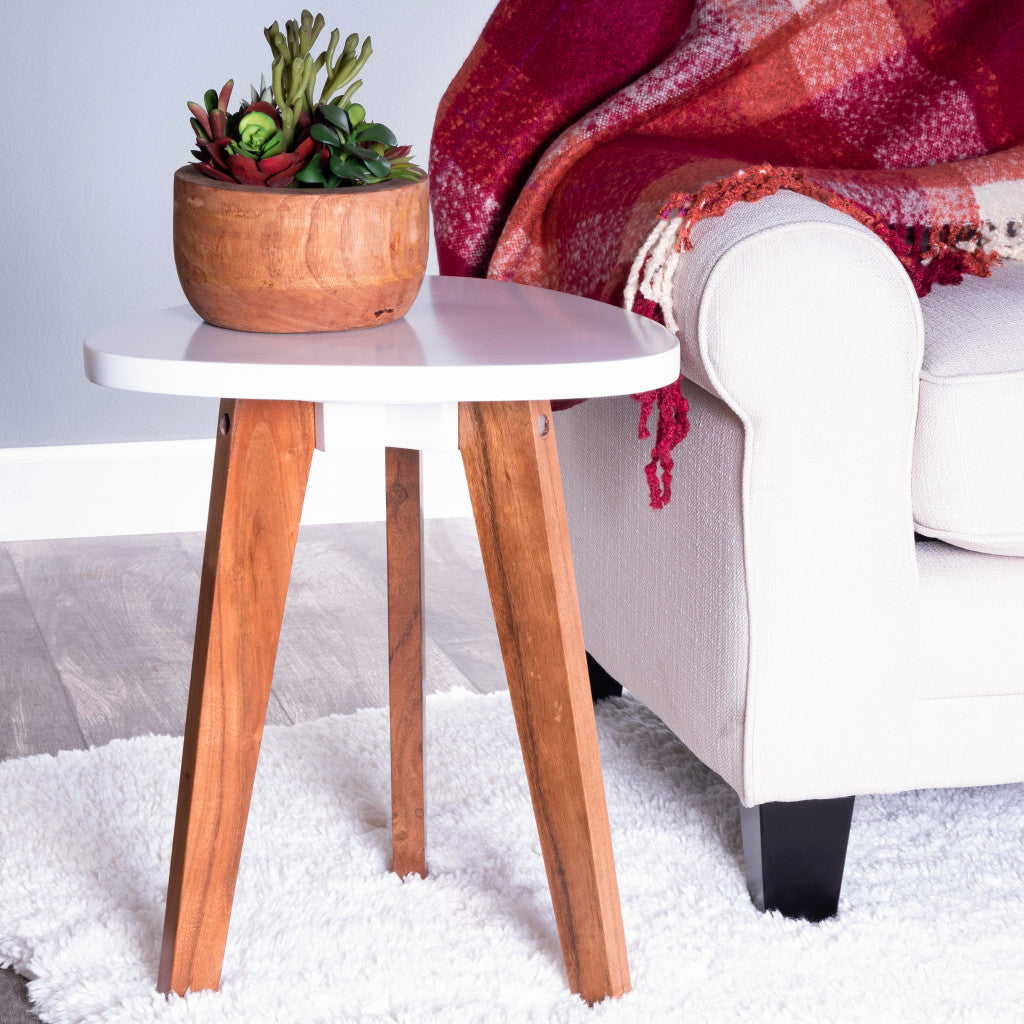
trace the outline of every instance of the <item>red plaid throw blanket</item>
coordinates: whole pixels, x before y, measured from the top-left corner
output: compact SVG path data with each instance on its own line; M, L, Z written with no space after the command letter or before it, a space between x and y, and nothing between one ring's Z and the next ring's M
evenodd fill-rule
M696 221L787 187L853 214L890 244L923 295L933 283L957 283L964 272L986 275L996 255L1024 257L1024 0L501 0L439 108L431 152L432 205L441 273L488 276L582 294L662 318L672 328L671 284L680 251ZM686 405L677 384L639 398L642 436L655 403L659 410L657 437L648 474L654 508L670 496L673 446L686 434Z

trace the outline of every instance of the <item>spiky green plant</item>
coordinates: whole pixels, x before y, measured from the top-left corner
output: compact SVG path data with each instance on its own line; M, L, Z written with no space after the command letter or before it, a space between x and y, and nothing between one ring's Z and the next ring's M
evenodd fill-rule
M312 48L325 25L323 14L312 15L308 10L303 10L300 19L287 21L283 33L276 21L264 31L273 55L271 74L274 100L281 114L286 148L290 143L302 110L311 113L317 105L330 103L343 88L348 87L338 103L345 106L363 82L353 80L372 54L371 40L367 36L360 49L358 32L349 35L340 54L334 58L341 37L338 28L332 31L327 48L316 57L312 57ZM326 78L319 96L315 98L317 75L326 68Z

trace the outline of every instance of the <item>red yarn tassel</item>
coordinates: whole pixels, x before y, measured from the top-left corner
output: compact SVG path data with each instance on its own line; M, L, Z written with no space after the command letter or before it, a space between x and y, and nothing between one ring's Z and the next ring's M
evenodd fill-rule
M654 446L651 453L651 460L645 468L650 494L650 508L661 510L671 499L672 474L674 463L671 453L675 446L685 438L689 430L688 403L681 390L683 379L681 375L677 381L658 390L632 395L641 405L638 435L640 439L650 438L648 420L656 402L658 409L658 417ZM660 467L661 473L660 481L658 473Z

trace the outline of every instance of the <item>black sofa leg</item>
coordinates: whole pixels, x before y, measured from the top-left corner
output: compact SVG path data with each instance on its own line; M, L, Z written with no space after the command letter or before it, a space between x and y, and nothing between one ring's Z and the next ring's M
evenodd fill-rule
M833 799L767 803L750 808L741 807L741 823L748 887L752 902L761 911L777 910L787 917L821 921L837 913L855 797Z
M623 692L623 687L603 669L601 665L587 651L586 658L592 697L595 702L608 697L620 697Z

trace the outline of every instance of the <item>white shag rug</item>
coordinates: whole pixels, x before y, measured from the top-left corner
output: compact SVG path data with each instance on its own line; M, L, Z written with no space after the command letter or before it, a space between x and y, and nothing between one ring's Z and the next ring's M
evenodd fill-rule
M1024 785L858 799L839 919L813 926L755 912L746 895L735 796L642 707L627 697L598 705L598 724L634 991L590 1009L568 991L508 696L454 693L428 699L428 879L401 882L391 874L386 715L378 709L266 732L237 889L221 990L168 999L154 993L181 740L148 736L99 748L0 764L0 960L27 976L37 1013L51 1023L177 1021L233 1024L559 1022L1024 1021Z

